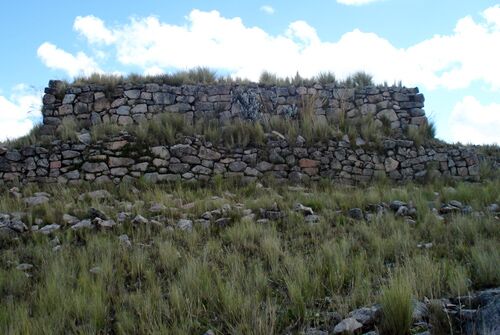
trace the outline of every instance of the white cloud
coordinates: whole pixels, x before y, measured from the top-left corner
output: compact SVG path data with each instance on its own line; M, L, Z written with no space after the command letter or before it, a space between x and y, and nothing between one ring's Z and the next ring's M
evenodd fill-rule
M494 25L498 28L500 28L500 5L496 5L487 9L483 12L483 16L489 25L490 24Z
M74 22L73 29L81 34L91 43L95 43L110 44L115 41L115 37L111 31L105 27L104 23L101 19L91 15L83 17L78 15Z
M8 98L4 96L0 96L0 141L16 138L27 134L33 126L35 121L41 117L40 111L41 99L41 93L23 84L20 84L13 88L12 95Z
M93 59L82 52L78 52L76 56L61 49L49 42L45 42L38 48L37 53L38 56L46 66L52 69L61 70L65 71L70 77L75 77L81 75L87 76L93 73L101 73L102 71Z
M359 6L364 5L375 2L379 1L381 0L337 0L337 3L348 5Z
M451 139L456 142L480 144L488 144L495 143L500 144L500 104L494 103L483 105L475 97L467 96L455 105L450 118Z
M500 90L500 68L497 63L500 58L500 5L486 9L482 14L483 20L476 22L470 16L460 19L452 33L447 35L437 35L407 48L398 48L389 41L373 33L363 32L357 29L346 33L337 41L321 41L314 27L304 21L293 21L282 34L272 35L260 28L246 26L239 17L225 18L216 11L205 12L193 9L186 18L187 24L177 25L162 22L156 17L134 18L127 24L107 28L102 20L94 16L78 17L75 21L75 29L84 35L90 43L104 43L114 47L115 57L122 65L139 67L146 73L156 73L161 69L182 69L204 66L228 71L234 75L256 80L264 69L282 76L292 76L298 71L303 76L311 76L323 71L332 71L342 77L359 70L370 72L377 82L402 80L407 85L423 86L429 90L441 87L449 89L465 88L475 81L484 81L492 90ZM63 67L68 72L91 68L98 68L94 60L80 53L76 57L48 45L71 59L67 62L54 62L53 67ZM352 4L366 2L370 0L341 0ZM75 70L73 65L60 65L78 63L79 68Z
M260 7L260 10L267 14L271 15L275 13L275 11L273 7L269 5L264 5Z

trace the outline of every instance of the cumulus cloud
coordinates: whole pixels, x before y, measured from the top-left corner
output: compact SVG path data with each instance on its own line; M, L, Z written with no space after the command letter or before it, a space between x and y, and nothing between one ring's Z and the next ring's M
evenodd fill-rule
M346 5L359 6L364 5L375 2L379 1L381 0L337 0L337 4L338 3Z
M93 16L77 17L74 27L92 44L106 44L113 47L116 58L122 65L139 67L146 73L156 73L162 69L172 70L204 66L223 70L235 75L256 80L264 69L282 76L293 76L297 71L303 76L311 76L323 71L332 71L342 77L359 70L368 71L378 82L403 80L407 85L423 86L427 89L443 88L454 89L468 87L473 81L484 81L492 90L500 90L500 67L496 65L500 56L500 6L494 6L483 11L481 20L476 21L468 16L458 21L453 32L447 35L437 35L407 48L398 48L389 41L375 34L357 29L346 33L337 41L322 41L318 36L314 27L304 21L293 21L282 34L272 35L260 28L246 26L239 17L227 18L215 11L192 10L186 18L186 24L178 25L162 22L156 17L132 18L129 23L108 28L102 20ZM97 69L95 62L84 54L73 56L51 45L43 45L39 48L66 56L71 56L70 62L54 62L53 66L72 63L89 63L83 68ZM350 4L362 4L370 0L341 0ZM63 66L66 71L70 72L70 66Z
M265 13L270 15L274 14L275 11L273 7L269 5L264 5L260 7L260 10Z
M67 52L48 42L44 42L37 50L37 55L46 66L52 69L65 71L69 76L74 77L81 75L87 76L93 73L101 73L102 71L94 60L83 52L79 52L75 55Z
M459 141L463 143L486 144L493 143L500 144L500 104L496 103L487 104L483 104L472 96L466 96L454 106L450 119L450 124L452 140L457 142Z
M91 15L83 17L78 15L74 22L73 29L78 32L85 37L90 43L105 44L110 44L114 42L115 38L113 34L110 30L106 28L104 23L101 19Z
M40 119L41 115L40 111L41 97L41 93L23 84L20 84L13 88L12 93L10 97L0 96L0 141L16 138L24 135L28 133L36 122Z

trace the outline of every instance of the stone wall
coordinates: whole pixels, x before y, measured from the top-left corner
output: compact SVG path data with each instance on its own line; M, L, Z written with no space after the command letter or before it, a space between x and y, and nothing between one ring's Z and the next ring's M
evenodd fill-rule
M81 181L111 181L117 183L126 180L141 178L153 181L208 180L217 175L224 177L240 177L248 181L256 180L267 176L280 180L298 181L325 178L350 182L367 182L375 178L384 176L396 181L403 181L423 179L430 174L477 181L479 172L479 162L476 154L468 148L433 142L423 147L403 136L405 128L421 126L427 122L423 108L424 96L415 88L385 87L368 87L360 89L339 88L327 85L272 87L254 84L200 85L169 86L151 83L142 85L123 84L110 87L91 85L64 87L61 81L51 81L43 99L43 111L45 130L52 131L66 118L75 118L90 126L101 123L115 123L123 125L139 122L160 113L181 113L191 120L208 117L229 122L235 118L258 120L273 116L294 118L303 109L310 109L318 120L338 117L341 112L348 118L372 117L378 122L385 118L390 122L394 138L383 140L382 145L376 148L365 141L350 143L348 138L310 145L300 136L292 141L277 133L266 134L265 144L260 146L230 149L207 142L199 136L180 138L176 145L149 147L137 143L133 137L123 131L121 136L92 142L89 136L78 136L79 142L65 142L55 139L48 145L29 146L18 150L0 147L0 183L24 182L46 182L75 183Z
M267 118L273 115L296 118L302 110L307 109L319 120L336 119L340 117L357 118L371 114L378 122L385 117L397 134L409 127L418 127L427 122L424 110L424 96L415 88L387 87L368 87L357 89L336 87L332 85L289 86L283 87L253 84L197 85L170 86L152 83L140 85L122 84L111 87L99 85L89 85L65 87L61 81L50 81L43 99L43 122L47 132L53 131L66 118L74 118L90 125L102 123L115 123L123 125L139 122L160 113L172 112L184 114L189 121L207 117L225 121L237 118L253 120Z
M110 181L117 183L142 177L151 181L208 180L217 175L224 177L240 177L248 181L256 180L266 176L271 176L278 180L302 181L312 179L327 178L348 182L367 182L378 176L385 176L396 181L419 180L430 174L477 181L479 169L477 155L467 148L445 145L430 147L418 147L410 140L387 139L383 143L384 147L377 150L352 146L348 141L331 141L322 145L306 146L301 140L292 145L282 138L269 136L266 145L261 147L236 149L217 148L197 137L185 137L177 144L169 146L144 147L135 143L133 138L124 135L96 143L63 143L55 140L49 147L31 146L19 150L0 148L0 183L19 182L46 182L75 183L83 180L99 182Z

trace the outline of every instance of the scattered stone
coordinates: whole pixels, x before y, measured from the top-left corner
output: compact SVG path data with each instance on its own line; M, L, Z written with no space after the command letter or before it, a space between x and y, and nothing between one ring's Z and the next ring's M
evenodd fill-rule
M92 220L96 218L99 218L103 220L107 220L108 219L107 215L100 210L93 207L91 207L88 212L88 215L90 218Z
M126 247L131 247L132 245L132 244L128 236L129 235L123 234L118 237L118 238L121 244Z
M492 213L496 213L500 212L500 205L496 203L491 203L493 204L488 205L486 209L487 209L488 212Z
M32 207L44 204L48 202L49 202L49 197L48 197L45 195L34 195L36 196L28 197L23 199L25 204L30 207Z
M445 204L439 209L439 213L444 215L448 214L461 212L461 208L453 206L450 204Z
M47 225L39 229L38 232L43 233L41 234L47 235L51 234L60 229L60 225L58 224L49 224L51 225Z
M397 216L404 217L408 215L409 214L409 210L407 206L400 206L396 212L395 215Z
M191 220L185 219L181 219L177 221L177 228L178 228L185 231L192 231L193 227L193 221Z
M364 328L370 327L376 323L380 322L381 314L381 310L380 306L376 305L371 307L365 307L354 310L350 312L348 316L355 319L362 324Z
M314 212L311 207L308 207L303 205L299 203L295 203L293 208L296 212L300 212L301 213L305 216L309 215L313 215L314 213Z
M15 187L11 187L13 188L9 189L9 193L13 198L18 199L22 198L22 194L20 192L19 188Z
M105 220L99 219L101 218L98 218L94 219L94 221L97 225L103 228L111 228L115 226L116 224L116 222L115 221L111 219Z
M462 207L462 214L467 215L469 215L473 213L473 209L470 205L466 205Z
M220 228L226 227L230 224L231 220L231 219L227 217L223 217L216 220L215 223L218 227L222 227Z
M146 218L140 215L137 215L132 221L133 224L148 224L149 222L150 221Z
M60 241L58 237L57 236L55 237L51 240L49 242L51 246L55 246L60 245Z
M75 230L88 229L93 229L94 227L94 226L91 221L92 220L84 219L86 220L82 220L75 224L71 226L71 229L77 231Z
M363 220L363 218L364 218L362 209L358 208L353 208L348 211L348 216L353 219L358 220Z
M390 209L394 211L395 213L401 206L405 206L408 205L404 202L397 200L393 200L395 201L391 201L389 205Z
M163 212L167 210L167 207L165 205L158 203L153 203L150 208L149 211L153 213L156 213Z
M130 216L130 213L125 212L121 212L117 214L117 220L118 222L122 222L122 223L126 221Z
M454 207L461 208L463 207L463 204L460 202L456 200L451 200L449 203L449 205Z
M62 219L65 224L67 224L71 225L75 224L80 221L77 217L67 214L63 214L63 215Z
M350 317L343 320L338 324L334 327L333 333L336 334L349 333L353 333L362 328L363 326L362 324L355 319L351 317Z
M416 221L412 219L406 218L405 221L406 224L413 226L415 226L417 222Z
M429 312L427 307L425 303L415 300L413 300L413 308L412 317L414 322L422 321L428 318Z
M475 334L479 335L500 334L500 295L497 295L486 305L478 310L477 315L477 320L475 323L476 327L476 332Z
M29 270L33 268L33 265L28 263L22 263L18 265L17 264L16 269L21 271L25 271Z
M103 271L102 270L101 268L97 266L98 267L94 267L89 270L90 273L95 274L99 274Z
M323 331L315 328L309 328L305 330L304 335L328 335L328 333L327 331Z

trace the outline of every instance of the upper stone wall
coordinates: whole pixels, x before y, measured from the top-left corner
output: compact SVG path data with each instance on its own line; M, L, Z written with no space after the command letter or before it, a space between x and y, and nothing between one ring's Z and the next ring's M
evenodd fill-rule
M124 125L140 122L160 113L172 112L184 114L188 120L196 120L207 117L214 118L224 122L237 118L252 120L263 119L276 115L296 118L302 110L307 109L319 120L335 120L343 117L353 119L371 114L379 122L386 117L395 133L400 134L409 127L419 127L427 122L424 110L424 96L415 88L388 87L340 88L333 85L287 86L265 86L256 84L190 85L174 86L153 83L137 85L125 83L110 87L95 84L65 87L61 81L50 81L43 98L43 122L47 132L53 131L66 118L74 118L89 126L101 123L113 123Z

